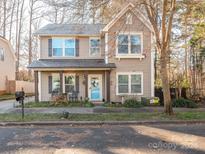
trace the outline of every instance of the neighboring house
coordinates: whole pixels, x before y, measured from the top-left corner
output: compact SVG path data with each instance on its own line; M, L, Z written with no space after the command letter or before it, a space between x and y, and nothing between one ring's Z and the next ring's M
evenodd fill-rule
M0 94L3 94L8 92L7 89L7 84L9 80L12 81L16 80L15 79L15 63L16 59L14 53L14 51L9 41L4 38L0 36Z
M72 93L72 91L79 91L78 97L83 99L88 98L93 102L102 100L116 102L121 102L124 96L150 97L154 96L154 64L152 51L152 30L144 15L134 8L134 6L130 3L111 21L107 25L93 24L49 24L36 32L40 39L40 57L38 61L34 61L28 68L33 69L35 74L36 101L47 101L51 99L51 95L53 91L58 91L64 93Z

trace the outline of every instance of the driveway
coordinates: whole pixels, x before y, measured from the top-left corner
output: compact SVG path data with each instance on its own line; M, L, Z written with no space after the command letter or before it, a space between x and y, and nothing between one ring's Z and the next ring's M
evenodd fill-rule
M15 105L18 105L18 101L17 103L16 100L6 100L4 101L0 101L0 114L3 113L9 113L13 111L14 109L15 111ZM26 103L32 101L34 101L34 97L26 97L24 102Z
M198 124L184 125L180 124L178 125L113 125L77 126L43 126L39 127L35 126L25 127L0 127L0 153L25 154L41 153L52 154L126 154L164 154L162 153L171 154L205 154L205 124Z

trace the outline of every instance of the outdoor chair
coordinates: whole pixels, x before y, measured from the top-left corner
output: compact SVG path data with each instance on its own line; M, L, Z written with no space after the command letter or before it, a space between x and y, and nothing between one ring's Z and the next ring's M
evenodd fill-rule
M80 92L74 91L72 93L68 93L68 100L71 101L77 101L78 99L78 93Z
M58 91L52 91L51 96L51 100L54 101L63 100L67 101L67 96L66 98L67 94L65 93L61 93Z

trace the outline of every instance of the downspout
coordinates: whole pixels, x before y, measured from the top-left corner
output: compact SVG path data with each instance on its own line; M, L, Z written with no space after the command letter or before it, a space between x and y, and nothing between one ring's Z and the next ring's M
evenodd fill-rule
M105 63L108 64L109 63L108 54L108 32L106 32L105 35Z

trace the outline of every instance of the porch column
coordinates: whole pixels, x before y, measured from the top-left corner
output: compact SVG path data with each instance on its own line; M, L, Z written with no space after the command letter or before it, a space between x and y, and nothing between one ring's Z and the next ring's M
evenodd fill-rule
M110 70L109 70L107 71L106 72L106 84L107 94L106 92L107 96L107 102L110 102Z
M34 71L34 75L35 85L35 102L39 102L39 97L38 84L38 71Z
M64 93L63 92L63 71L60 71L60 94Z
M88 72L85 72L84 76L85 74L85 97L88 98Z

